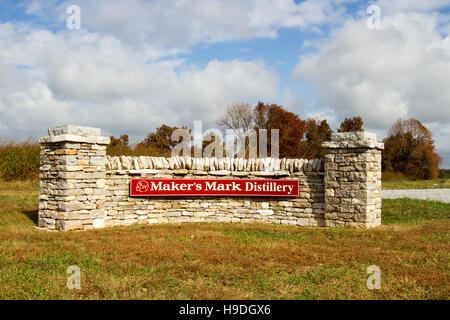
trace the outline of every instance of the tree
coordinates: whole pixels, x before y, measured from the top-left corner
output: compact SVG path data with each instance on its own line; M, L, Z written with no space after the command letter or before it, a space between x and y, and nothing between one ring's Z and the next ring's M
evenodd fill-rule
M233 102L227 109L226 114L217 120L217 124L224 130L229 129L233 130L238 137L242 139L246 136L253 125L253 109L251 105L247 103L237 102Z
M153 149L159 153L165 154L169 157L171 150L181 141L172 141L171 137L174 131L178 129L183 129L188 130L185 126L180 128L175 126L169 126L164 124L159 127L153 132L148 133L146 137L143 141L142 144L149 148ZM189 129L189 134L191 132Z
M228 106L225 114L220 118L216 121L220 128L224 130L231 129L235 134L238 140L239 146L241 146L240 150L238 150L238 154L243 154L245 157L249 152L250 145L249 138L253 124L253 109L251 105L247 103L241 102L235 102ZM232 148L234 149L234 145Z
M391 172L399 172L412 179L432 179L437 178L439 171L439 164L441 160L439 156L435 151L434 141L431 132L419 121L415 119L399 119L390 129L388 133L388 137L384 139L385 147L382 165L384 171Z
M118 138L113 137L115 136L110 136L111 143L107 146L107 154L112 156L123 155L127 155L131 153L132 151L130 146L129 145L129 139L128 135L124 134L123 134Z
M259 101L254 110L254 122L256 131L263 129L267 129L268 143L268 150L271 149L271 130L275 129L279 130L279 157L293 158L301 156L304 145L302 140L303 140L306 130L306 121L299 118L299 116L291 112L287 111L280 106L275 104L267 105Z
M270 105L267 105L262 102L259 101L257 105L255 107L253 113L254 125L255 129L267 129L269 126L268 120L269 121L268 113L270 109Z
M345 118L345 120L341 123L339 129L338 127L338 132L353 132L364 131L363 126L363 122L362 118L358 116L358 117L349 118Z
M110 146L114 147L117 146L128 146L129 142L129 138L127 134L122 134L118 139L113 136L110 137Z
M306 127L306 141L302 156L308 158L320 158L324 157L324 150L321 146L322 142L330 140L332 131L329 125L325 119L321 121L314 119L308 119Z
M267 104L259 102L253 109L248 103L235 103L230 106L224 116L220 118L217 122L223 129L232 129L241 141L245 141L246 153L250 154L249 138L249 132L253 129L260 140L260 130L267 130L267 147L268 155L271 156L272 142L272 130L277 129L279 133L279 156L292 158L301 156L304 148L304 137L307 130L306 127L307 122L299 118L299 116L286 110L281 106L274 104ZM328 126L325 121L324 125ZM259 152L261 156L261 150Z
M212 157L223 158L223 157L226 153L225 145L221 138L220 134L218 134L214 131L208 131L202 138L202 153L204 157Z

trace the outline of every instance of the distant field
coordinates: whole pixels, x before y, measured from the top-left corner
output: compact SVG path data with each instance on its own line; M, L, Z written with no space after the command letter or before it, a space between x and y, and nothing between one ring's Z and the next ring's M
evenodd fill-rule
M450 205L434 202L401 199L383 201L383 226L372 230L337 228L312 228L287 226L230 224L196 224L135 226L80 232L48 232L35 229L37 215L38 183L2 183L0 185L0 299L448 299L450 295L449 277ZM71 265L78 265L81 269L81 291L66 289L66 268ZM370 291L366 286L366 270L371 264L381 267L381 290Z
M450 188L450 178L439 178L441 179L427 180L416 180L418 181L410 180L386 181L382 181L382 188L385 190L408 189L427 189L446 188Z

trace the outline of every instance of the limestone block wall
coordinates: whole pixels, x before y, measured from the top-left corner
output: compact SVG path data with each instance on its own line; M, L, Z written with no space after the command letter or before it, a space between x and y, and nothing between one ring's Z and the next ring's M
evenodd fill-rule
M121 225L178 222L255 222L311 226L324 226L324 176L322 160L314 160L310 161L301 159L278 160L276 171L269 161L277 162L275 159L262 159L253 161L263 164L260 172L255 164L253 172L251 166L252 161L247 161L240 159L235 162L230 159L208 159L212 162L205 167L205 159L182 158L126 157L108 157L106 177L105 212L105 226L117 226ZM299 198L212 197L195 197L171 198L163 197L139 198L129 197L129 182L131 178L143 178L191 179L263 179L294 179L299 181ZM244 166L250 162L249 170ZM216 162L220 170L215 170Z
M60 230L86 229L138 224L193 222L255 222L309 226L345 226L374 227L381 223L381 144L377 143L375 135L364 133L333 134L332 141L324 143L326 154L325 159L275 159L271 158L255 159L205 158L175 157L171 158L151 157L106 157L106 148L110 138L101 136L100 129L67 125L49 128L49 136L40 139L41 149L39 227ZM130 178L196 179L298 179L300 193L298 198L251 197L129 197Z

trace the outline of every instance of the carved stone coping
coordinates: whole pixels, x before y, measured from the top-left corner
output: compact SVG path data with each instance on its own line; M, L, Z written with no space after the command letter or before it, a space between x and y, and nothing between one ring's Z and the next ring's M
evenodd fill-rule
M173 170L167 169L160 170L150 169L142 169L138 170L107 170L106 173L109 174L121 175L140 176L157 175L161 174L163 175L167 174L180 175L186 175L190 174L196 176L204 176L208 175L213 176L223 176L246 177L250 176L259 177L278 177L299 176L303 176L306 174L303 172L299 172L291 173L288 171L276 171L272 172L262 171L245 172L239 171L219 170L209 171L194 170L178 169ZM320 175L324 175L324 172L309 172Z

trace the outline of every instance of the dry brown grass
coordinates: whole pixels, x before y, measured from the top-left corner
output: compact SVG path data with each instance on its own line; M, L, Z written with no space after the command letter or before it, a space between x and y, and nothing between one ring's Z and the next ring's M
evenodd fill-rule
M291 227L266 225L222 224L194 224L137 226L81 232L47 232L34 229L37 210L37 185L0 184L0 299L303 299L449 299L449 272L448 261L450 220L441 213L438 220L430 219L412 223L407 220L370 230ZM67 266L77 264L82 271L82 289L78 291L66 289ZM373 291L366 289L367 267L374 264L382 269L382 289ZM389 208L393 199L383 204ZM447 210L446 205L435 210Z

